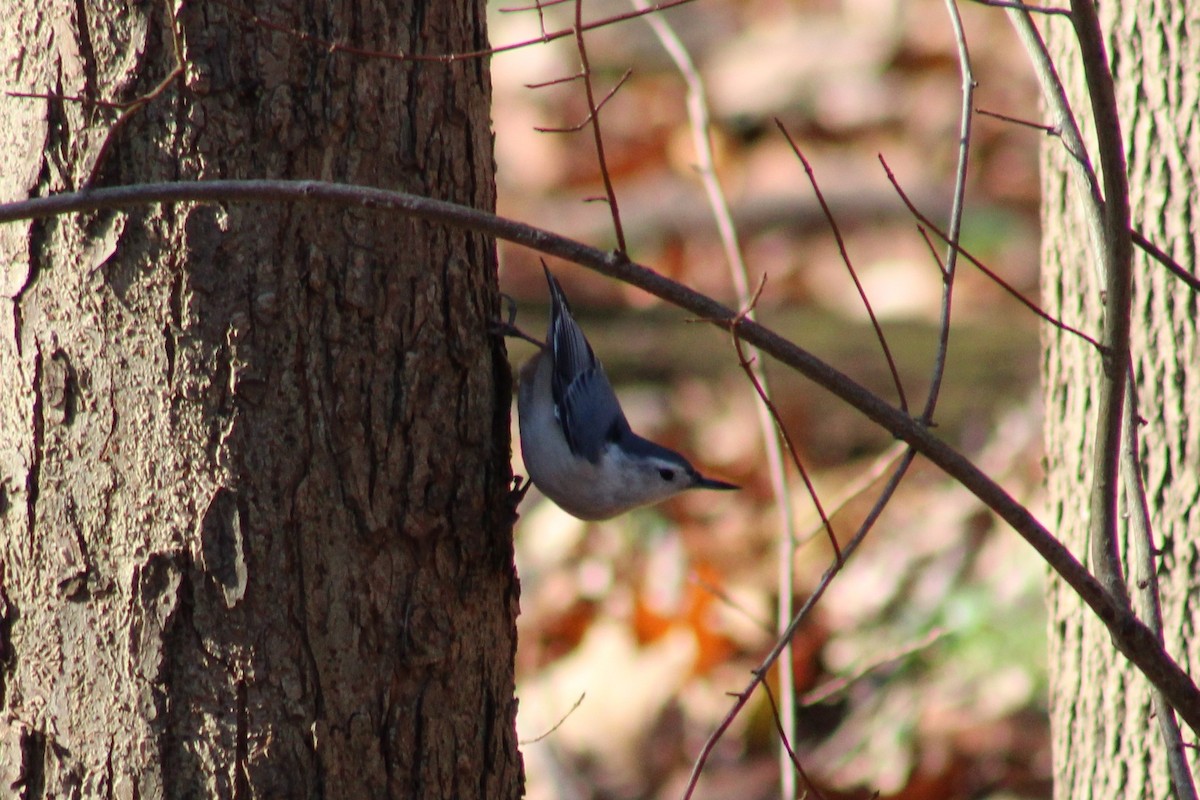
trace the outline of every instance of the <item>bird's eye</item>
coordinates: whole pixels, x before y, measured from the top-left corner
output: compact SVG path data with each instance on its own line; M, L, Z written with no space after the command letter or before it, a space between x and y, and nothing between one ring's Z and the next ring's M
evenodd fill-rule
M665 468L660 468L659 471L660 477L665 481L670 482L674 480L675 476L675 471L671 469Z

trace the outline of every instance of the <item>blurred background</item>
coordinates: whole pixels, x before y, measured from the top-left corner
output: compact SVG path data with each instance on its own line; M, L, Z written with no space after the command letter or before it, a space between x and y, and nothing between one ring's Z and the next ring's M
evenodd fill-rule
M757 400L726 335L636 290L571 265L550 261L637 431L684 453L705 472L742 485L738 493L696 493L604 523L581 523L530 491L515 533L522 590L518 658L519 728L532 800L681 798L693 761L775 641L780 526L755 409ZM811 163L892 349L912 408L924 404L935 351L941 288L939 266L878 162L881 153L912 200L940 226L947 223L958 149L962 81L947 7L938 0L700 0L666 13L703 76L712 115L717 172L730 204L753 286L766 276L759 319L895 403L896 394L881 349L807 178L774 120L783 122ZM885 513L796 636L791 668L797 687L797 756L827 798L1050 798L1042 565L1024 542L933 468L919 459ZM599 117L632 259L736 306L729 270L696 168L683 79L646 22L635 18L586 34L598 98L633 70ZM581 81L529 88L579 73L575 41L568 37L494 56L492 63L500 213L608 249L615 245L595 152L591 131L544 133L584 123L588 109ZM1042 514L1037 320L970 265L960 261L946 376L937 416L938 430L1022 501ZM965 247L1028 297L1037 297L1039 130L975 115L962 241ZM841 539L850 537L869 508L898 452L890 436L809 382L768 362L774 401ZM1036 85L1003 11L963 1L961 8L976 81L975 107L1026 120L1038 120ZM724 735L704 771L695 798L778 798L778 739L770 706L760 690ZM796 520L793 597L803 603L833 557L804 485L792 471L787 502ZM519 303L518 324L539 338L546 328L547 294L536 253L501 245L501 287ZM490 9L493 47L540 37L539 12L511 0ZM585 21L630 12L628 2L585 0ZM573 2L541 10L547 31L571 27ZM509 340L514 368L531 355L531 347Z

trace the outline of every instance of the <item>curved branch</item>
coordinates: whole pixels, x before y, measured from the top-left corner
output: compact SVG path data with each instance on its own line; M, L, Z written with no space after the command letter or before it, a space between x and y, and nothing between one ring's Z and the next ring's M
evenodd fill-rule
M947 230L947 252L942 273L942 296L938 342L928 396L921 417L925 424L932 424L945 370L949 347L954 282L958 258L960 234L965 202L965 193L972 126L972 112L975 83L970 57L960 14L955 0L945 0L948 10L957 48L961 79L962 99L960 117L958 159L955 176L954 193Z
M906 413L894 407L840 371L771 330L742 317L737 311L613 253L607 253L551 232L449 202L375 188L316 181L259 180L255 181L218 180L134 185L32 199L0 206L0 222L103 209L120 209L157 202L318 202L343 206L394 211L415 218L501 238L586 267L635 286L687 310L725 330L736 328L741 338L807 377L910 445L970 491L1022 536L1081 598L1107 627L1116 647L1157 687L1194 732L1200 733L1200 690L1158 642L1154 633L1133 615L1127 604L1113 597L1025 507L967 458Z
M1121 429L1130 355L1132 241L1130 231L1131 210L1121 122L1100 23L1093 0L1071 0L1072 19L1080 49L1096 132L1104 195L1103 220L1104 249L1101 253L1105 289L1102 337L1102 379L1099 392L1096 439L1093 445L1094 473L1090 504L1091 522L1089 534L1098 572L1110 593L1129 602L1119 556L1117 498L1120 482Z

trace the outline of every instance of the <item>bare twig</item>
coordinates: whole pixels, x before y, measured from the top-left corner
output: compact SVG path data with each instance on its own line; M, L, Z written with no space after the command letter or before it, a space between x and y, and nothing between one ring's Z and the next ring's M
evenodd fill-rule
M1135 228L1131 228L1131 241L1194 291L1200 292L1200 278L1187 271L1176 261L1142 234ZM976 107L976 113L1003 121L1041 131L1049 135L1061 138L1063 133L1058 127L1022 119Z
M956 0L946 0L957 49L962 83L962 99L960 117L958 157L955 176L954 192L946 239L948 248L944 265L940 265L943 283L938 341L926 404L920 419L927 425L932 423L944 375L949 346L954 281L957 267L959 241L965 200L965 186L969 161L973 99L975 84L967 45Z
M597 121L595 116L626 82L632 74L632 70L627 70L613 87L588 114L584 120L573 126L565 127L534 127L538 132L549 133L568 133L577 132L590 124L594 126ZM589 77L587 73L582 72L570 77L558 79L539 84L528 85L528 88L538 88L576 80L583 78L586 82Z
M764 373L760 366L749 361L736 324L731 329L734 345L742 368L758 394L761 402L761 408L765 409L778 434L769 438L778 445L778 438L782 438L819 516L832 548L836 564L842 564L843 555L834 530L792 439L765 387L760 380ZM780 583L779 590L779 641L784 645L779 655L785 665L792 664L790 622L792 618L794 575L793 552L796 545L789 501L786 495L778 498L780 514L786 518L785 536L781 537L779 552ZM789 760L781 760L781 787L784 798L795 797L795 775L788 765L793 763L807 782L807 778L795 757L789 743L796 733L794 677L789 668L780 670L780 687L786 703L782 720L778 720L781 742ZM749 306L743 310L743 317L752 312L765 283L765 275Z
M1037 316L1058 329L1076 336L1099 350L1100 343L1087 334L1055 318L1023 295L971 253L960 246L955 249L974 266ZM949 241L948 236L923 213L918 209L905 192L884 157L878 156L889 180L908 209L921 224L934 232L944 241Z
M1052 128L1056 131L1070 157L1071 173L1079 189L1091 201L1082 204L1088 235L1095 253L1101 253L1105 245L1102 234L1104 202L1097 177L1056 67L1030 14L1014 7L1009 9L1007 15L1028 54L1042 90L1043 101L1050 115Z
M544 8L562 4L572 0L547 0L544 2L537 0L534 5L517 7L502 7L498 9L500 13L516 13L533 10L537 12L539 28L544 38L546 35Z
M1129 527L1130 555L1134 595L1138 598L1141 618L1157 636L1160 644L1165 646L1154 540L1149 510L1141 473L1138 428L1140 420L1131 366L1129 380L1130 390L1127 394L1122 439L1121 468ZM1182 737L1174 711L1161 692L1152 687L1151 694L1160 733L1164 746L1176 800L1197 800L1196 789L1184 749Z
M696 170L704 188L725 253L726 261L741 310L751 319L755 319L757 299L762 290L762 282L752 300L748 274L728 202L717 175L712 147L709 108L705 85L686 47L662 13L644 17L676 66L687 87L687 111L697 163ZM794 553L797 543L787 472L784 465L780 436L788 436L770 401L771 391L766 372L754 349L747 355L741 351L741 343L735 340L741 360L756 391L765 402L756 406L756 414L764 445L768 470L780 525L780 534L777 547L778 587L776 617L777 629L781 634L793 615ZM783 702L781 725L787 738L795 736L795 688L792 672L780 673L780 692ZM780 755L781 794L787 798L795 795L795 775L788 760ZM823 521L827 522L819 500L789 439L787 444ZM648 8L648 0L631 0L635 8ZM781 656L785 664L791 662L790 643ZM829 530L836 553L838 544Z
M547 730L533 739L521 740L517 743L522 747L540 742L548 737L560 728L565 722L581 705L585 698L586 693L581 693L577 700L573 704L561 717L558 721Z
M689 574L689 580L697 586L710 594L722 603L737 612L759 629L768 634L774 634L774 629L769 620L762 619L744 604L738 601L721 587L703 578L694 571Z
M584 73L578 72L572 75L550 79L545 81L523 84L526 89L537 89L574 82L582 78ZM576 129L581 128L586 121L579 125Z
M165 3L165 12L171 32L175 64L172 70L152 89L144 95L124 105L123 109L107 133L96 155L88 175L81 187L85 190L96 184L113 144L124 128L137 113L148 104L162 95L184 74L185 66L182 42L178 23L174 15L174 3L170 0Z
M773 720L790 763L800 775L809 789L818 800L826 800L825 796L808 775L793 748L781 720L780 710L769 681L763 680L761 685L767 697L772 713ZM790 670L790 661L784 661L780 669L781 674L785 669ZM792 793L784 792L783 798L794 798L794 789Z
M726 330L736 324L743 339L838 397L912 447L969 490L1023 537L1104 624L1120 652L1157 686L1191 729L1200 733L1200 690L1158 642L1156 637L1124 604L1114 599L1056 538L1020 503L962 454L936 436L934 432L804 349L720 303L611 252L605 252L548 231L454 203L369 187L314 181L258 180L216 180L133 185L62 194L0 205L0 222L103 209L122 209L155 203L202 202L235 203L290 202L324 204L386 211L499 238L572 262L633 285L676 305Z
M739 326L736 321L730 328L740 367L744 370L755 389L763 405L767 409L780 437L784 440L792 460L804 483L817 511L833 551L836 562L842 562L843 554L829 518L824 510L815 487L803 465L793 441L782 421L772 400L762 385L750 359L747 355L739 331ZM788 552L789 562L793 546L789 544ZM790 586L781 586L779 591L790 590ZM751 303L750 309L758 297L757 293ZM740 315L744 319L748 309Z
M1103 185L1104 208L1102 236L1105 246L1096 256L1105 282L1101 361L1103 374L1098 391L1097 426L1094 443L1089 538L1096 574L1112 595L1129 602L1119 554L1117 497L1120 483L1121 428L1129 362L1132 245L1130 233L1130 203L1121 123L1101 27L1093 0L1071 0L1072 18L1081 53L1083 70L1090 97Z
M776 117L775 123L788 142L794 154L800 161L803 167L837 243L842 260L848 271L869 317L889 368L897 393L900 406L903 410L908 411L907 400L895 362L885 336L864 288L851 261L838 225L826 201L810 164L782 122Z
M760 664L753 670L750 682L742 691L735 694L733 705L705 742L693 765L683 797L688 800L692 797L707 761L719 741L749 700L755 690L778 660L782 651L848 560L865 538L892 497L915 457L915 450L908 447L872 508L854 535L843 549L843 558L830 566L823 575L810 595L794 616L784 634Z
M1058 136L1060 131L1052 125L1031 121L988 110L980 107L976 107L975 112L981 115L994 118L1002 121L1040 131L1052 136Z
M575 39L578 53L580 57L586 97L589 112L588 119L592 127L595 149L613 223L617 247L616 252L624 256L628 253L616 195L608 168L598 116L600 107L595 101L591 69L587 54L582 17L582 0L575 0ZM628 74L614 87L613 92L620 88ZM611 97L611 93L604 99L605 103Z
M1200 278L1190 273L1160 248L1148 239L1136 228L1131 228L1130 233L1133 244L1141 249L1194 291L1200 291ZM976 113L1014 124L1032 128L1061 139L1063 134L1059 127L1025 120L976 107ZM1095 176L1093 172L1088 182L1089 188L1094 185Z
M918 231L930 252L932 257L935 261L942 272L945 273L945 268L940 256L926 228L922 225L918 225Z
M854 674L834 679L805 694L799 701L805 706L825 702L843 693L851 686L884 667L895 664L912 655L931 646L946 636L946 631L935 627L919 640L907 644L892 651L857 670Z
M1151 257L1157 261L1169 271L1194 291L1200 292L1200 278L1188 272L1171 257L1141 234L1135 227L1131 232L1132 241Z
M1019 10L1024 12L1037 13L1047 15L1057 15L1070 17L1071 11L1065 8L1034 5L1027 4L1013 0L973 0L971 1L981 5L994 7Z
M404 62L417 62L451 64L463 61L484 58L575 35L577 30L575 26L544 33L539 37L480 50L446 54L423 54L380 51L348 45L341 42L327 40L274 21L239 7L226 0L206 0L228 10L250 24L290 36L331 54L345 54L365 58ZM696 0L664 0L645 10L613 15L583 24L580 30L589 31L615 24L647 14L691 3Z

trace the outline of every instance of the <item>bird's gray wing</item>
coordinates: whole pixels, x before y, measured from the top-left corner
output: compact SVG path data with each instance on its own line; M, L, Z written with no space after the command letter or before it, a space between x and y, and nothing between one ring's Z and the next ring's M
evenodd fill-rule
M628 432L628 423L601 366L597 364L595 368L578 374L570 384L564 387L560 399L556 399L556 409L566 440L572 452L594 463L598 462L605 447L608 443L618 440Z
M553 367L551 385L556 414L569 447L574 454L596 463L607 443L614 441L628 431L629 426L602 366L572 315L560 286L547 269L552 299L551 321L548 340Z

